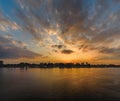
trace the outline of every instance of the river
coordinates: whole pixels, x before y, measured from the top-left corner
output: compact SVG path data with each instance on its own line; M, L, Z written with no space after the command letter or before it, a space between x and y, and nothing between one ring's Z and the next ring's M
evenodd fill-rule
M120 101L120 68L66 68L62 69L58 68L45 69L41 68L30 68L26 69L16 68L0 68L0 101Z

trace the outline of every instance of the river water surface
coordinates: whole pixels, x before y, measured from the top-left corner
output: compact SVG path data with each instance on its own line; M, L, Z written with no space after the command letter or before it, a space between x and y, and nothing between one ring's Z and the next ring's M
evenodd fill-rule
M32 68L27 69L13 68L1 68L0 71L0 101L120 101L120 69L118 68L78 68L64 69L54 68L50 69Z

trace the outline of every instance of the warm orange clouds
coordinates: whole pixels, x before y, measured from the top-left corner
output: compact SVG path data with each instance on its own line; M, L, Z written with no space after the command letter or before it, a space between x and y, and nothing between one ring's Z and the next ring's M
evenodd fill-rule
M103 63L112 63L119 64L120 56L120 27L119 29L120 23L120 5L119 7L120 2L117 2L113 0L104 0L106 1L98 0L69 0L69 2L65 0L37 0L39 1L32 0L26 1L28 0L16 0L12 6L7 8L1 9L0 16L0 55L0 59L4 59L7 62L22 62L22 61L39 63L40 62L80 62ZM7 13L6 10L4 10L7 9Z

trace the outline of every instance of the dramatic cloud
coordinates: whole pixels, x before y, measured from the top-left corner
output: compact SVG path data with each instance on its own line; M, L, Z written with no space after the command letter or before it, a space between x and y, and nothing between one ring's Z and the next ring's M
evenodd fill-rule
M75 52L72 50L62 50L61 53L66 54L71 54Z
M120 42L120 27L119 29L120 23L120 1L116 0L68 0L70 1L64 0L15 0L17 6L11 10L15 11L14 12L14 18L12 18L11 14L4 13L0 13L0 30L4 31L5 33L6 29L9 33L8 29L20 31L19 33L25 33L26 38L35 39L33 40L37 42L32 44L28 42L29 45L31 45L32 50L39 51L46 55L49 49L49 54L50 52L52 57L55 53L59 55L60 52L64 54L72 54L74 49L74 53L79 54L79 56L83 56L83 53L89 54L89 56L94 53L94 55L98 56L101 58L105 55L106 59L110 57L117 58L119 54ZM37 48L33 47L37 44ZM68 49L72 49L73 50L66 50ZM15 34L17 37L16 33Z
M39 55L31 51L30 51L27 49L25 44L19 41L16 41L11 38L12 37L3 36L5 37L1 36L0 37L0 59L7 59L11 58L9 59L20 58L33 58L37 56L39 56Z
M63 45L52 45L52 48L56 48L61 49L66 47Z
M113 41L115 41L110 38L115 37L116 39L118 35L120 38L119 30L120 32L119 25L119 18L120 14L119 13L120 9L118 7L117 11L114 11L114 6L119 7L119 5L116 5L116 1L111 0L111 2L109 1L96 0L96 2L93 0L85 0L87 1L81 0L69 0L69 2L64 0L40 0L36 2L37 1L29 0L31 1L18 0L18 4L19 3L21 8L17 11L18 17L22 22L21 28L22 26L23 30L25 30L29 32L37 39L41 40L48 36L46 35L51 32L51 30L57 31L57 36L62 38L64 42L68 43L68 44L85 43L89 43L100 42L98 43L105 41L105 44L110 39Z

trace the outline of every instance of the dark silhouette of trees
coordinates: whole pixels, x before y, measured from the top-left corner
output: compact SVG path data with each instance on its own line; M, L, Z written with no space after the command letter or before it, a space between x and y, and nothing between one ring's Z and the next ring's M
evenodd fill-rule
M116 67L120 67L120 65L108 64L96 64L96 65L88 63L89 62L83 63L85 62L79 63L44 63L34 64L22 62L18 64L4 64L4 62L2 61L0 61L0 67L6 67L11 68L9 67L18 68L107 68Z

